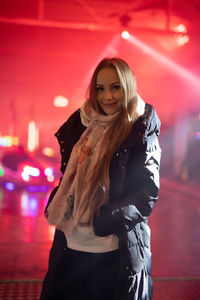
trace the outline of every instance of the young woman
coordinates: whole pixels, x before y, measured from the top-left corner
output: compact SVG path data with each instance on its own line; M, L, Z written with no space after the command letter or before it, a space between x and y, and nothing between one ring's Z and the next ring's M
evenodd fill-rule
M45 214L50 224L56 225L54 240L49 259L49 268L43 283L41 300L65 300L147 300L152 299L153 288L151 274L150 230L147 224L147 219L151 212L158 197L159 185L159 167L161 150L158 141L160 126L160 121L153 107L145 103L136 93L136 84L134 76L126 62L119 58L103 59L95 70L90 83L88 100L61 127L56 134L61 148L62 164L61 169L63 176L58 187L51 193Z

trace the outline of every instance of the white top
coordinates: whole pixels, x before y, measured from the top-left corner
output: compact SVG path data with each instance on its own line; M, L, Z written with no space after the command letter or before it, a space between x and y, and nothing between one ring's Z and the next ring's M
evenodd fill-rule
M95 236L93 229L90 227L82 227L78 226L75 228L73 228L72 233L66 233L65 231L65 235L67 240L67 244L70 249L86 252L96 253L100 253L107 252L119 249L119 241L117 236L113 234L103 237Z

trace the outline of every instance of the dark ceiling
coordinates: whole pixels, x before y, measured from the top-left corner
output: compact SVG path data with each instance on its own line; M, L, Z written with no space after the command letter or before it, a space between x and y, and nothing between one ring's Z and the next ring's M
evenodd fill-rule
M187 23L188 27L194 30L199 30L198 25L200 22L200 4L199 0L139 0L132 1L128 0L77 0L31 0L27 1L23 0L1 0L0 5L0 21L3 23L18 24L22 24L45 27L72 29L85 29L98 31L103 30L115 31L121 29L121 27L126 26L131 30L152 30L153 32L162 30L173 31L173 26L178 22L182 21Z

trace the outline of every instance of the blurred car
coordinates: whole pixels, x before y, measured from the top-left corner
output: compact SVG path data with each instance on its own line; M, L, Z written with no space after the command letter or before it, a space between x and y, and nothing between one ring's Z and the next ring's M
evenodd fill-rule
M34 156L25 151L22 145L14 148L4 150L1 154L0 159L0 184L6 188L11 190L17 188L23 188L25 187L29 190L47 191L51 188L56 184L59 177L58 172L55 168L51 163L41 159L41 157L39 161L36 156Z

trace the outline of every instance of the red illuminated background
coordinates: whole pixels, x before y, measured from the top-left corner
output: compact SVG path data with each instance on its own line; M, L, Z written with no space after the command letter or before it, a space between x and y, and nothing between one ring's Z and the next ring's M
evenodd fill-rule
M65 0L27 0L0 0L0 87L1 107L0 130L1 136L9 135L18 137L20 143L27 149L28 129L29 121L34 121L39 134L39 148L48 147L53 147L57 154L58 148L53 135L62 123L83 101L90 77L92 71L101 58L107 56L119 56L127 61L136 75L138 86L138 91L145 100L153 104L158 112L164 128L176 125L183 116L200 112L200 44L199 40L200 28L200 3L196 0L175 0L127 1ZM68 99L68 106L63 108L54 107L54 98L60 95ZM131 38L127 40L122 38L121 34L125 29L130 33ZM166 143L172 143L175 133L171 132ZM187 148L183 140L188 138L187 134L182 139L182 148ZM181 157L185 156L185 150L182 150ZM173 145L173 156L177 145Z
M83 103L91 74L98 62L104 57L118 56L127 61L136 75L138 92L145 101L154 105L162 121L162 127L160 139L162 150L161 172L163 188L160 195L161 211L156 213L152 223L154 230L154 245L162 244L158 247L167 248L162 239L164 231L173 246L171 255L172 259L163 254L157 264L154 275L158 276L189 275L200 279L198 268L187 273L191 259L197 259L199 251L199 233L193 231L194 240L188 239L197 245L195 254L189 249L187 243L175 245L175 238L169 239L174 227L169 224L178 222L186 227L180 227L176 233L182 239L188 226L183 220L187 215L189 224L194 220L198 223L200 210L199 205L200 192L198 188L200 181L200 7L200 0L100 0L0 0L0 178L0 199L2 219L2 238L0 246L7 241L13 218L17 222L18 218L28 217L30 222L38 220L36 228L26 221L21 232L25 232L24 243L33 242L36 235L45 245L43 255L37 266L42 265L41 260L45 261L41 273L33 272L28 278L37 277L42 278L46 269L48 253L53 232L45 227L42 215L47 196L36 196L34 186L40 187L40 193L49 190L59 177L59 149L54 134L71 113ZM20 262L7 273L0 273L0 279L11 278L13 273L15 278L27 278L28 272L16 272L20 269ZM181 272L170 269L169 265L176 266L176 258L180 260ZM155 230L163 221L162 216L166 225L161 232ZM175 212L168 211L174 204L179 212L178 220ZM186 251L181 259L179 245ZM187 257L188 261L187 271L182 270ZM16 187L27 190L20 192L12 191ZM17 171L13 170L12 158L17 166ZM2 164L7 154L7 165ZM34 145L28 145L30 136ZM190 211L189 204L192 208L190 217L186 214ZM63 103L67 106L62 107L54 106ZM10 257L5 256L5 266ZM187 202L185 213L183 202ZM43 227L40 233L39 229L42 221ZM159 253L159 249L155 247L154 252ZM171 299L160 296L162 300ZM55 102L57 96L64 97L59 99ZM194 299L190 298L173 298L177 299ZM129 32L122 36L123 31ZM5 188L15 194L10 194ZM17 258L17 253L11 253ZM11 171L8 164L12 165Z
M28 122L34 120L40 132L40 146L45 146L53 143L52 135L71 112L80 105L85 95L90 73L103 56L118 56L126 59L137 76L138 90L145 100L154 104L161 118L164 125L172 125L183 112L191 111L200 106L199 96L200 92L200 44L199 40L200 26L200 3L196 0L189 0L166 1L162 0L131 1L61 0L35 0L23 1L0 0L0 64L1 126L0 130L2 135L13 134L17 135L22 143L26 145ZM153 54L145 53L145 49L122 39L119 34L125 29L138 40L157 51ZM55 108L53 102L56 95L61 95L69 99L69 106L65 108ZM171 60L174 65L170 66L168 62L159 60L159 54ZM179 39L187 35L190 40L181 46ZM178 30L186 31L185 35L177 34ZM177 26L181 24L185 25L181 30Z

